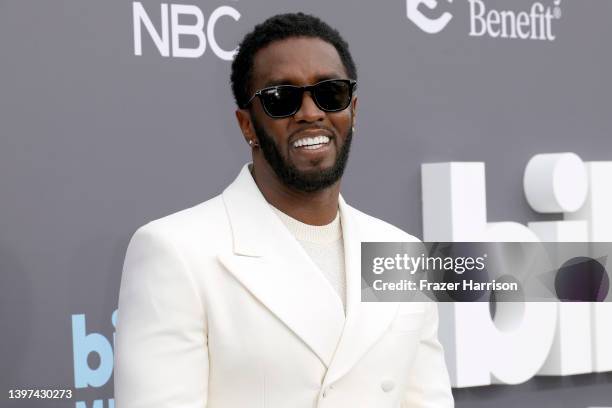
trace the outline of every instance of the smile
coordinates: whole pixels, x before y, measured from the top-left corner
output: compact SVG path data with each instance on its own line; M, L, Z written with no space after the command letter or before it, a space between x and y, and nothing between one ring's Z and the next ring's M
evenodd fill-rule
M330 137L322 135L321 136L309 137L302 138L294 142L293 145L294 148L303 148L309 150L313 150L318 149L326 145L330 142Z

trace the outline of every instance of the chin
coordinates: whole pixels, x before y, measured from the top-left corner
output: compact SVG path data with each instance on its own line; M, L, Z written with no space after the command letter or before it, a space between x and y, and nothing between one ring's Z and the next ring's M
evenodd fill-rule
M296 171L303 176L311 178L315 178L323 174L332 170L334 166L333 165L326 165L318 164L305 168L295 167Z

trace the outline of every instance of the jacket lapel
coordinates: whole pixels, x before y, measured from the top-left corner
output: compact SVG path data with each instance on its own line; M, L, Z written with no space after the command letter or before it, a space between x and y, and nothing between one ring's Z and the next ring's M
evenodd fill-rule
M367 232L367 226L361 227L359 224L357 211L346 204L340 196L340 207L345 253L345 262L347 285L347 313L345 326L332 362L324 381L325 385L330 384L348 372L383 334L388 329L398 310L399 304L389 302L361 303L361 241L383 241L385 237L369 236Z
M218 255L218 259L241 284L306 344L320 359L326 367L330 364L344 326L345 317L341 300L317 267L270 207L256 185L246 164L237 179L223 192L223 199L230 222L233 236L233 250Z

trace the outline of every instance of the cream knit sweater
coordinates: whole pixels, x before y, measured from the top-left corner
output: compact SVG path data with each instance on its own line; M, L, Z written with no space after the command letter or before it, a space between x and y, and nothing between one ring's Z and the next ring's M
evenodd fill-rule
M321 226L316 226L303 223L287 215L273 206L270 206L279 217L287 228L301 245L329 282L338 295L341 300L346 311L346 285L343 238L339 211L331 223Z

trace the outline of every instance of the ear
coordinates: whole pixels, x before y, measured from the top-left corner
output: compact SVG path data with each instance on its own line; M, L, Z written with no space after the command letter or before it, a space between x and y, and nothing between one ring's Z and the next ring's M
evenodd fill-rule
M249 140L255 140L254 131L249 111L245 109L237 109L235 112L236 118L245 140L248 143Z
M351 104L351 108L352 116L351 120L352 120L351 126L355 128L357 111L358 100L357 96L354 96L352 101Z

